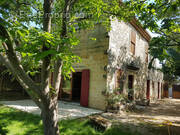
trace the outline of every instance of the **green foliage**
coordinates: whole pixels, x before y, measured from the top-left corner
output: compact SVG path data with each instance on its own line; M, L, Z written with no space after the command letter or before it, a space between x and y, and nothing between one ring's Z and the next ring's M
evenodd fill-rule
M6 135L7 134L7 130L5 128L4 130L5 124L4 123L0 123L0 135Z
M43 9L43 4L41 0L33 1L35 0L26 1L22 0L14 1L5 1L3 0L0 4L0 25L6 27L11 36L15 43L14 48L19 56L21 60L21 64L25 67L27 74L34 75L40 71L39 69L42 63L42 60L46 57L51 56L51 70L54 71L53 67L54 63L57 59L61 59L63 62L63 75L68 76L71 71L74 71L72 64L75 63L80 62L80 58L74 55L72 51L79 43L79 41L76 36L78 35L79 30L84 29L93 29L96 24L100 23L105 26L109 31L110 27L110 18L116 17L121 20L128 21L135 14L134 10L131 10L134 2L129 3L125 3L120 6L119 0L79 0L72 6L70 11L66 14L64 13L65 1L63 0L55 1L52 13L52 33L43 32L42 27L43 17L42 13ZM64 30L63 23L64 15L67 16L65 21L66 25L66 29L67 34L63 38L61 35ZM48 49L48 50L41 51L44 44ZM1 44L0 50L3 51ZM0 41L3 40L1 37ZM92 37L93 41L95 39Z
M108 103L107 107L111 109L118 109L118 103L119 104L125 104L131 102L127 99L129 98L124 94L123 95L123 91L119 89L115 89L112 91L107 91L107 89L104 93L104 94L106 97L107 103ZM116 107L117 107L117 108L113 108Z
M161 62L163 64L163 68L162 70L166 75L171 76L176 75L180 76L179 71L179 66L180 60L179 62L180 48L180 17L179 19L180 13L180 1L178 0L174 0L170 1L164 0L144 1L138 0L134 10L136 10L137 16L144 26L144 27L149 29L160 36L152 38L151 42L150 43L150 53L154 58L158 58ZM140 3L144 3L142 5L138 4ZM152 63L151 61L150 66L151 68Z

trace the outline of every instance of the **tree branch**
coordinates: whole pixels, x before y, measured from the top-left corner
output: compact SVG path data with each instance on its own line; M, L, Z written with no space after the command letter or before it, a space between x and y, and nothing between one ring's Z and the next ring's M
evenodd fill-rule
M155 32L166 37L175 42L177 44L171 45L168 46L180 46L180 42L177 41L176 38L173 37L168 35L164 32L161 30L159 31L161 32Z
M153 63L155 59L154 55L153 57L149 63L148 68L148 69L152 69L153 67Z
M63 40L67 35L67 22L68 22L66 14L70 13L72 9L76 2L77 4L78 0L65 0L65 5L63 11L62 26L62 30L60 36ZM54 65L53 81L53 84L52 85L55 90L56 90L56 94L60 93L59 92L61 80L61 76L62 64L62 60L59 58L58 58ZM60 46L62 45L59 45L57 49L58 52L60 50Z
M50 68L50 62L51 56L50 55L46 56L42 61L41 74L41 84L42 88L41 88L44 93L44 95L48 96L49 90L50 90L49 88L49 84ZM51 12L53 11L51 11L53 4L53 0L44 0L44 4L43 8L44 12L43 29L46 32L50 33L51 31ZM46 42L44 42L43 46L42 51L46 51L50 49L46 46Z
M3 42L3 46L5 50L6 56L5 56L1 54L0 57L1 60L5 65L8 69L10 69L21 85L27 90L29 90L33 92L34 94L37 93L36 98L38 99L40 96L40 91L39 86L37 86L33 80L28 76L20 63L14 50L13 45L15 44L13 40L6 29L6 28L1 25L0 26L0 37L1 37L7 40L5 41L7 42ZM37 99L36 101L38 102ZM31 95L32 97L32 94Z
M2 56L4 55L0 54L0 60L6 67L7 68L11 71L17 80L27 92L39 107L41 107L41 102L39 100L39 94L37 93L41 92L37 90L38 88L39 87L35 86L34 82L30 82L30 80L28 79L30 79L26 74L25 72L19 71L18 72L18 68L13 67L12 63L9 60L7 56ZM30 86L28 85L29 83L30 85Z

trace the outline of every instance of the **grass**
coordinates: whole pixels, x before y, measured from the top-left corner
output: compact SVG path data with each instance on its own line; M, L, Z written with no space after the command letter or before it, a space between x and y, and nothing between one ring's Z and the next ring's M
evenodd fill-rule
M41 135L43 134L43 130L41 118L38 116L24 112L11 108L0 105L0 135ZM123 132L122 131L119 127L113 128L106 131L99 130L91 124L89 120L84 118L85 119L68 120L64 120L60 122L59 121L59 126L61 134L62 135L134 135L134 134Z

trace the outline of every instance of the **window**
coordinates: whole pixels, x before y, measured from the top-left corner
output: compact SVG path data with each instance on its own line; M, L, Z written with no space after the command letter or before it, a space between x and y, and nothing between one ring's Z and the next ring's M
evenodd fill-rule
M135 55L135 51L136 41L136 34L133 30L131 33L131 52L134 56Z
M134 76L133 75L129 75L128 78L128 89L133 89L133 84Z
M146 46L145 49L146 59L145 60L147 64L148 62L148 56L149 58L148 50L148 46Z
M119 68L116 72L116 87L119 91L121 94L123 91L124 84L123 81L123 71L120 69Z

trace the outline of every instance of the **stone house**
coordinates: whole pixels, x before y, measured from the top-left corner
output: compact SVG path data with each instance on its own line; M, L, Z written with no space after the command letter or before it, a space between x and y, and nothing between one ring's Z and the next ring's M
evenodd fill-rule
M154 101L161 98L163 94L163 75L160 71L156 70L148 70L148 64L150 61L151 57L148 53L149 42L151 38L147 31L140 26L135 19L129 23L116 20L111 21L111 30L108 32L101 24L97 24L94 30L80 30L77 36L80 40L80 44L75 48L74 53L81 57L82 61L73 65L76 72L72 73L72 78L64 80L61 86L59 97L62 100L74 101L79 102L82 106L100 109L104 111L107 105L105 94L103 94L105 90L110 91L117 89L124 94L128 96L134 100L143 99L150 99L150 101ZM0 76L0 94L2 90L12 90L17 89L24 92L22 88L17 82L11 83L15 85L9 85L10 76L9 80L5 74L6 79ZM156 60L154 63L155 68L158 65ZM96 38L96 40L92 40L91 38Z
M116 20L111 21L111 30L108 32L102 25L98 24L94 30L80 30L78 34L78 38L80 39L80 43L73 52L80 56L83 62L74 64L75 71L72 75L72 80L64 80L60 92L60 98L63 99L73 101L79 101L82 106L95 108L105 110L106 106L106 98L103 94L104 91L113 91L114 89L118 89L126 95L129 96L131 92L131 97L133 100L140 99L150 99L150 101L154 101L161 98L162 94L163 79L163 75L160 71L156 70L148 70L148 64L150 61L151 57L148 53L148 48L151 37L146 30L145 30L138 24L136 19L128 23ZM157 60L153 63L156 68ZM91 40L91 37L96 38L96 40Z

